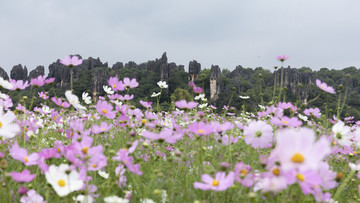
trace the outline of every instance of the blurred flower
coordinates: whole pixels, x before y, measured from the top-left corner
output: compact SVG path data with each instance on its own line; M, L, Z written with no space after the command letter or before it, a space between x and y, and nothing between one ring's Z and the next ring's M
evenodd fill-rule
M109 86L103 85L103 88L106 93L111 95L115 93L114 92Z
M135 78L131 79L131 82L130 79L126 77L126 78L123 79L123 83L126 89L134 88L138 86L139 84L136 80Z
M334 138L340 145L345 146L349 146L352 144L352 140L353 136L351 133L351 129L349 126L345 126L344 121L343 123L340 119L332 128L332 133L333 131Z
M3 139L12 138L19 132L20 132L20 128L19 128L18 124L15 123L16 119L16 118L15 114L11 111L7 111L4 115L3 107L0 106L0 135Z
M88 195L87 196L81 195L76 196L78 197L73 197L73 199L75 202L86 203L91 203L95 200L94 199L92 196Z
M161 93L162 92L155 93L154 91L151 96L152 97L158 97Z
M115 91L121 91L125 89L125 87L122 81L119 81L118 78L114 77L110 77L108 81L109 86Z
M5 80L1 77L0 78L0 86L6 89L10 90L14 87L13 86L9 81Z
M31 182L36 176L36 174L31 174L29 170L26 169L24 170L23 171L19 173L20 172L11 172L11 175L14 181L19 182Z
M82 106L79 101L78 97L76 95L72 94L71 90L67 90L65 93L65 95L70 104L76 109L79 110L86 110L86 107Z
M85 92L83 92L82 95L82 99L86 104L90 104L91 102L91 96L90 98L89 93Z
M336 93L333 87L329 86L325 83L323 83L318 79L316 79L316 86L323 90L324 91L332 94L336 94Z
M209 190L222 191L227 189L233 185L234 183L235 173L231 171L226 177L226 172L217 172L214 179L210 175L206 174L201 175L201 178L204 183L199 182L195 182L194 185L194 189Z
M64 59L60 59L60 63L66 66L71 67L77 66L81 64L82 64L83 61L82 60L81 58L80 60L78 56L72 56L74 57L68 56L67 55Z
M269 148L271 147L274 140L273 131L273 127L265 122L260 120L258 121L253 121L249 123L249 125L244 127L244 138L246 143L251 145L254 148Z
M175 102L175 106L180 109L191 109L195 108L198 104L197 102L193 102L193 101L188 102L185 100L180 100L182 101L177 101Z
M35 190L31 190L27 192L26 195L21 197L20 202L23 203L46 203L41 195L37 194Z
M45 173L45 176L48 183L51 184L56 193L61 197L65 196L74 191L80 190L83 186L83 181L81 180L78 172L74 170L69 170L69 165L65 164L61 164L60 166L51 165L49 168L48 172Z
M18 81L11 79L10 80L10 84L11 82L12 86L11 90L22 90L26 89L29 85L28 81L26 79L25 83L23 80L16 80Z
M124 199L117 196L110 196L105 198L104 197L104 202L107 203L129 203L129 200L128 199Z
M100 170L99 169L98 173L100 176L106 179L110 178L109 177L109 174L104 171Z
M161 89L168 88L168 86L166 82L167 81L161 81L157 82L157 84Z
M242 95L239 96L240 98L245 100L251 98L248 96L240 96Z
M282 55L280 55L276 57L278 58L277 59L282 62L283 62L289 58L289 56L285 55L280 56Z

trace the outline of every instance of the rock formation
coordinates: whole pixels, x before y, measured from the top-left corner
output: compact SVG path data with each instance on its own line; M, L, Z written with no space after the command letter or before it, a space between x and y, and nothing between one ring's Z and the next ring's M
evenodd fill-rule
M20 64L15 66L14 66L11 71L10 74L10 78L16 80L23 80L23 81L27 80L27 76L28 72L26 66L23 68L24 67Z
M0 67L0 77L1 77L6 80L9 80L9 77L7 73L4 69Z
M220 89L221 75L221 71L219 67L220 66L214 65L211 66L210 75L210 98L211 100L215 100L217 99L219 94L220 94Z
M28 79L36 78L41 75L45 75L45 71L44 66L37 66L34 70L30 71Z
M196 61L197 60L194 60L189 62L189 82L194 82L198 77L198 75L201 71L201 64Z

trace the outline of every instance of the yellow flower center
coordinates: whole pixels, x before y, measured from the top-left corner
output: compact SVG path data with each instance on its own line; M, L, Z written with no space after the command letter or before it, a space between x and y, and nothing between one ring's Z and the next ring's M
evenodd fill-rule
M272 170L272 173L277 176L280 175L280 170L277 168L276 168Z
M66 184L64 180L62 179L60 179L57 183L60 187L64 187Z
M2 122L0 122L0 129L2 126Z
M95 168L98 166L96 164L92 164L92 167Z
M82 153L87 154L89 148L88 147L84 147L82 150Z
M27 132L28 132L28 128L23 129Z
M116 88L118 87L114 84L113 87Z
M142 124L146 124L147 123L146 119L142 119L141 122Z
M323 89L326 87L323 85L320 87Z
M212 183L212 186L218 186L219 185L219 181L215 179L214 179Z
M286 125L288 124L288 121L282 121L283 124Z
M100 129L103 131L105 131L105 129L103 128Z
M108 110L104 109L101 111L105 114L108 112L106 111Z
M305 159L303 155L299 153L295 153L292 157L291 160L296 163L300 163L304 162Z
M305 179L305 177L301 174L300 173L296 175L297 179L300 181L304 181Z
M57 148L57 152L61 152L60 148Z
M246 176L248 172L246 171L248 170L242 169L240 172L240 173L242 176Z
M24 160L27 164L28 160L29 162L28 157L24 157Z
M53 120L56 120L55 116L54 115Z
M353 154L357 154L357 151L353 151ZM0 127L1 127L1 126L0 125Z
M199 134L204 134L206 132L204 130L200 129L197 131Z

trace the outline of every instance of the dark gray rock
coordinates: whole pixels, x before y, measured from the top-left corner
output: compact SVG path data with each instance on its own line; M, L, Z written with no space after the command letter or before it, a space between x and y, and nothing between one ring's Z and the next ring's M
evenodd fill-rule
M9 80L9 77L7 73L4 69L0 67L0 77L1 77L6 80Z
M27 76L28 72L26 66L23 68L24 67L20 64L15 66L14 66L11 71L10 74L10 78L16 80L23 80L23 81L27 80Z
M198 77L198 75L201 71L201 64L199 63L195 60L189 62L189 80L190 82L194 82Z
M30 71L28 78L29 80L33 78L37 78L38 76L45 75L45 71L44 66L37 66L34 70Z

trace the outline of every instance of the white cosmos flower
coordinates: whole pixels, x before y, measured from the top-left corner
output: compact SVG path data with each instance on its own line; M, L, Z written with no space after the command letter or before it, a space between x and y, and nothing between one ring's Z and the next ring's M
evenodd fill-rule
M198 105L199 108L203 108L207 106L208 104L209 103L205 103Z
M353 136L351 133L351 129L349 126L345 126L344 121L343 123L340 119L332 128L333 134L334 134L334 138L340 145L345 146L349 146L352 144L352 140Z
M194 100L201 100L199 99L203 100L205 98L205 94L199 94L199 95L194 97Z
M111 95L115 93L114 92L111 87L104 85L103 84L103 88L106 93Z
M157 84L161 89L168 88L168 86L166 82L167 81L161 81L157 82Z
M83 92L82 95L82 99L86 104L90 104L91 102L91 96L90 98L89 93L85 92Z
M241 95L239 96L240 98L245 100L251 98L248 96L243 96Z
M109 177L109 174L104 171L99 170L98 173L100 176L106 179L110 178Z
M298 116L301 120L306 121L308 121L308 117L304 115L300 114L298 114Z
M88 195L87 196L81 195L79 195L75 198L74 196L73 199L75 202L86 203L92 203L94 201L93 197L92 197Z
M77 96L71 93L71 90L67 90L65 93L65 95L67 99L72 106L78 110L86 110L86 108L80 104L79 100Z
M9 90L13 88L13 86L9 81L5 80L1 77L0 78L0 86L4 88Z
M160 95L162 93L160 92L157 93L153 92L151 96L152 97L156 97Z
M128 199L124 199L117 196L110 196L105 198L104 197L104 202L109 203L129 203L129 200Z
M50 107L49 107L45 105L43 105L42 110L43 112L47 114L51 113L51 111Z
M65 196L74 191L76 191L80 190L83 186L83 181L81 180L78 172L74 170L71 170L68 174L69 169L69 165L65 164L62 164L58 167L52 164L49 168L48 172L45 173L45 176L48 183L51 184L56 193L61 197Z
M13 138L20 130L19 126L14 122L16 118L15 114L11 111L7 111L4 115L3 107L1 105L0 108L0 136L1 136L4 138L2 139Z

